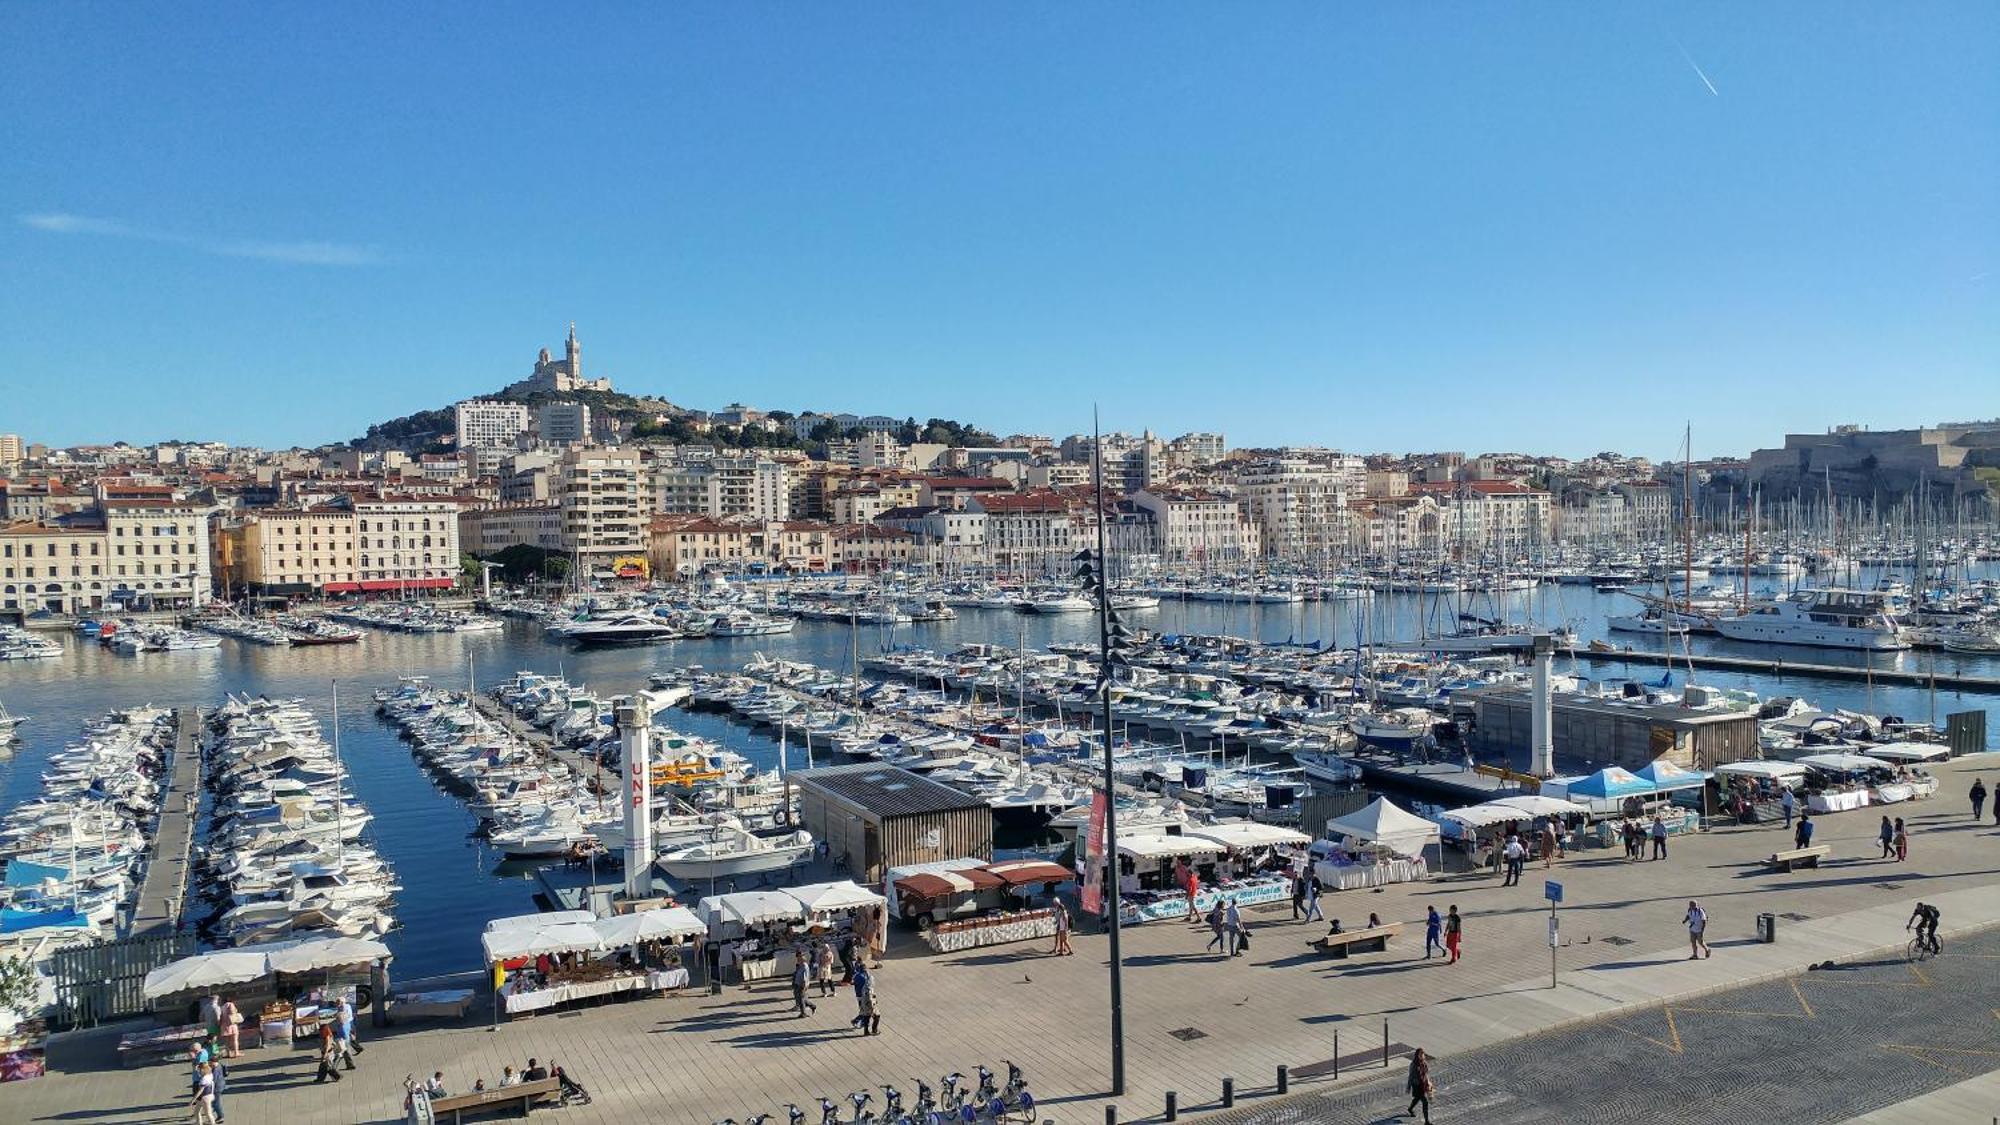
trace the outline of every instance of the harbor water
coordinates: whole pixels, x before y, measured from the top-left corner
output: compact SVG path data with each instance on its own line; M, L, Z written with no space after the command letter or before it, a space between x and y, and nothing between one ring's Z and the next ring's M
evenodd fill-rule
M212 708L230 695L301 699L314 710L329 738L336 681L340 704L339 745L355 796L372 813L374 842L403 885L395 908L401 927L388 938L401 977L471 970L479 961L478 936L488 918L535 910L532 868L505 864L475 833L476 821L459 799L438 788L389 725L376 715L372 692L405 676L427 676L440 685L493 684L521 670L562 674L606 697L642 687L650 673L682 666L734 668L758 653L846 670L854 658L892 644L948 649L975 642L1035 649L1056 641L1095 641L1096 623L1092 614L1033 615L967 608L955 621L887 627L801 621L790 635L681 641L644 648L579 650L545 639L539 626L511 620L502 632L459 634L369 633L359 645L271 648L226 639L220 649L120 655L71 634L63 659L0 664L0 703L29 718L10 756L0 759L0 812L35 794L50 753L77 738L84 723L115 709L147 705ZM1223 633L1273 642L1351 646L1364 639L1385 647L1415 639L1458 610L1449 597L1377 594L1372 601L1258 605L1171 601L1126 615L1131 624L1168 633ZM1703 671L1695 675L1703 683L1802 698L1818 706L1941 721L1951 712L2000 706L2000 697L1845 681ZM1604 633L1604 616L1633 610L1632 598L1575 586L1543 586L1502 598L1469 594L1465 609L1478 615L1575 626L1580 640L1664 649L1661 638ZM2000 676L2000 659L1930 652L1877 654L1800 648L1775 650L1698 637L1689 642L1695 652L1975 676ZM778 743L718 715L677 711L666 721L743 753L761 766L775 767ZM1659 666L1576 662L1577 676L1659 681ZM803 748L792 746L790 765L805 766Z

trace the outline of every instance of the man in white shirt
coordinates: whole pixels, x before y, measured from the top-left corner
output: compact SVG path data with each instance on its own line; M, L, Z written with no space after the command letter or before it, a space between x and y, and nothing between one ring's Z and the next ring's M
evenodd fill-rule
M1518 885L1523 870L1525 858L1525 848L1517 835L1510 835L1503 853L1506 865L1506 876L1502 886Z

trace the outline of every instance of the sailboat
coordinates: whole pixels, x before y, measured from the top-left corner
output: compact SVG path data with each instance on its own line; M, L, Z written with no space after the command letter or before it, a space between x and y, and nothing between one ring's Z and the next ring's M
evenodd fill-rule
M28 716L17 716L8 711L4 704L0 702L0 744L12 740L16 735L17 728L22 724L28 721Z

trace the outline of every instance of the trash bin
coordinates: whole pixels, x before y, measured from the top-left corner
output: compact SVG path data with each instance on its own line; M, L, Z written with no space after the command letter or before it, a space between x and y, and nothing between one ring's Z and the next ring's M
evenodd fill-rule
M1776 916L1771 913L1759 913L1756 917L1756 940L1760 943L1775 943Z

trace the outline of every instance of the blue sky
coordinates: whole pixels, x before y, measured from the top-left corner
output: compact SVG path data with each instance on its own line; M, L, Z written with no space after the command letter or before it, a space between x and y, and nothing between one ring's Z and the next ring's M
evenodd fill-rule
M0 428L52 443L198 437L274 445L344 439L379 419L500 387L576 319L593 373L682 402L956 417L1004 432L1074 433L1101 402L1107 428L1223 429L1235 444L1322 443L1348 448L1672 452L1691 418L1699 453L1745 452L1786 432L1854 421L1885 427L1996 413L2000 373L2000 15L1987 4L1400 5L217 5L7 4L0 17Z

